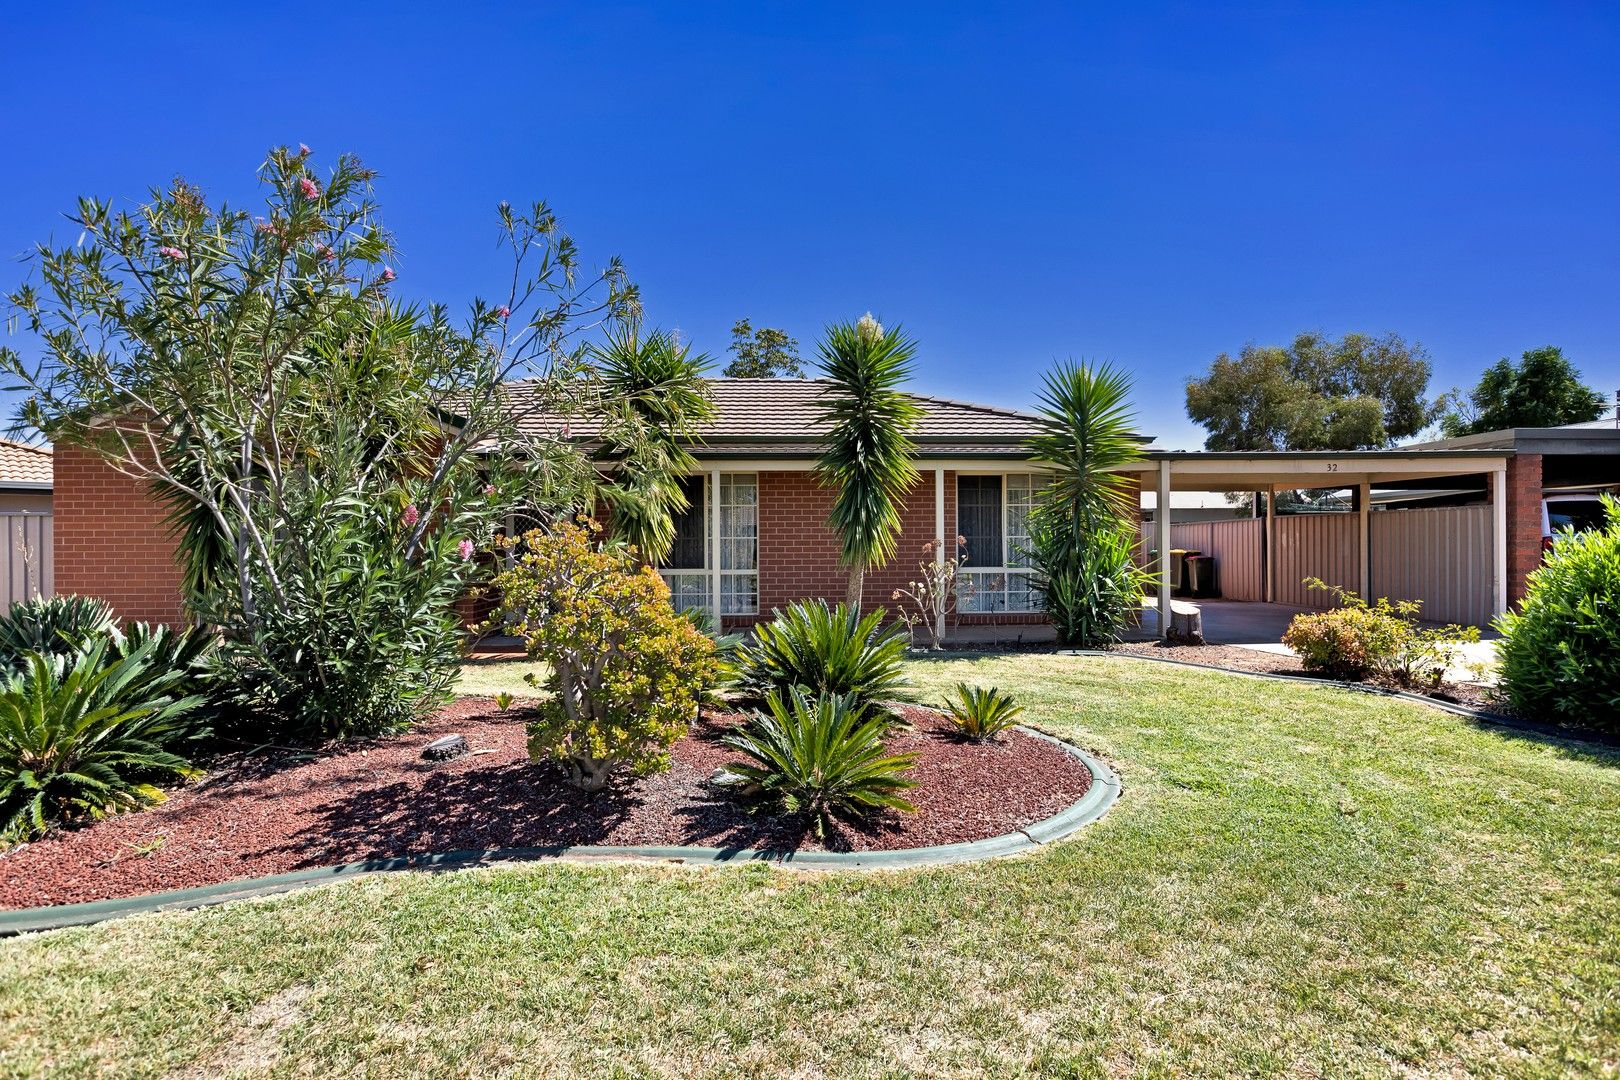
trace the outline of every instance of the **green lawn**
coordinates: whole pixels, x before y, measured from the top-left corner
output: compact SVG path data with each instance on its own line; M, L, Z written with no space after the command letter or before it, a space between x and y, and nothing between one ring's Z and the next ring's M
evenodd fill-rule
M1615 1075L1620 1064L1620 755L1472 726L1439 712L1329 689L1260 682L1123 660L1023 655L917 662L912 672L932 700L958 678L998 684L1024 698L1032 721L1100 753L1121 772L1126 793L1105 820L1038 855L963 867L879 874L565 863L425 876L381 876L264 901L124 921L0 944L0 1071L8 1075L335 1075L685 1076L1270 1075L1324 1076ZM482 668L479 686L493 686L501 671Z

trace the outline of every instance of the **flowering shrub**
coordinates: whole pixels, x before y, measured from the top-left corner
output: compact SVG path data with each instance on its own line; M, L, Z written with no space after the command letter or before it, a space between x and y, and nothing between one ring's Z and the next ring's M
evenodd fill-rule
M1402 685L1438 685L1459 654L1461 645L1480 640L1478 628L1452 625L1425 629L1417 622L1422 603L1414 601L1393 602L1384 597L1371 604L1356 594L1313 578L1305 580L1308 587L1332 592L1343 606L1328 611L1295 616L1284 635L1282 642L1300 655L1305 669L1345 680L1360 680L1372 675L1382 675Z
M942 647L942 629L946 616L956 608L959 590L963 587L958 572L967 559L965 537L959 535L955 540L959 554L953 559L938 559L940 543L931 539L923 546L923 558L919 565L920 578L893 592L891 598L898 605L898 617L907 627L915 644L917 627L922 626L927 634L931 649L937 650Z
M571 783L587 791L600 791L621 766L643 775L667 767L669 747L685 732L696 715L703 688L717 678L719 667L714 642L672 609L667 586L653 569L640 563L633 548L596 545L596 524L563 524L548 532L537 530L504 544L517 560L494 580L502 601L497 618L524 640L529 657L548 663L551 673L544 686L552 694L530 729L530 755L537 760L559 760L568 767Z

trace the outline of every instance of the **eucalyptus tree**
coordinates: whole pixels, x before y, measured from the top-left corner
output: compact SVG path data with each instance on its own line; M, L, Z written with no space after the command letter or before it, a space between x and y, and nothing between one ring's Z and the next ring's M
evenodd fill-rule
M1113 640L1138 607L1146 577L1134 565L1136 488L1118 468L1140 458L1141 452L1129 403L1131 378L1111 366L1064 362L1045 375L1037 409L1041 430L1027 442L1031 458L1050 470L1031 514L1029 558L1037 571L1037 581L1061 645L1093 645Z
M81 233L73 245L35 249L37 275L9 297L39 347L36 360L0 348L0 367L28 392L17 426L91 448L113 469L147 486L168 502L187 557L188 604L222 629L246 703L302 729L328 734L398 725L443 697L459 660L459 628L452 612L473 553L515 497L573 507L588 500L596 472L556 418L600 412L601 381L591 377L585 343L599 330L624 324L639 315L638 293L616 259L590 274L549 207L499 208L501 235L512 256L512 273L495 298L474 301L460 321L441 306L409 306L395 302L395 248L380 221L369 168L346 155L323 175L305 147L273 149L258 173L264 200L257 214L207 203L201 191L179 179L133 211L87 197L70 216Z
M635 545L649 562L656 564L668 556L674 540L674 515L689 508L680 480L698 465L686 445L699 439L702 426L714 418L715 409L704 374L711 360L664 331L654 330L644 336L632 325L588 350L604 385L604 410L614 421L598 457L609 470L609 479L600 492L612 511L614 534Z
M823 398L822 422L827 426L824 449L815 469L820 483L837 491L828 520L841 543L840 562L849 569L847 603L859 609L866 570L892 558L900 529L904 495L918 481L913 436L922 412L915 399L901 389L910 376L917 345L896 327L886 330L869 313L856 322L829 325L818 348L822 373L830 384Z

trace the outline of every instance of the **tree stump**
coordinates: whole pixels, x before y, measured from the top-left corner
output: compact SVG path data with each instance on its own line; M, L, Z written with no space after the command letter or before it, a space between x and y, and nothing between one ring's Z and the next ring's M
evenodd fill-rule
M1205 645L1205 640L1202 633L1201 610L1197 605L1172 602L1171 622L1166 639L1173 643L1187 645Z

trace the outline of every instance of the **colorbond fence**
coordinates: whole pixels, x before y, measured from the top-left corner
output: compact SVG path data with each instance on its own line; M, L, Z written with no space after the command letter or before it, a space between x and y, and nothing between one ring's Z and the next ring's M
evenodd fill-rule
M0 601L6 604L38 597L49 597L54 594L53 541L52 515L40 513L0 513L0 526L5 529L7 556L1 564Z
M1423 601L1422 617L1429 620L1484 626L1493 615L1493 555L1491 506L1483 505L1436 509L1417 509L1374 513L1370 519L1371 585L1373 596Z

